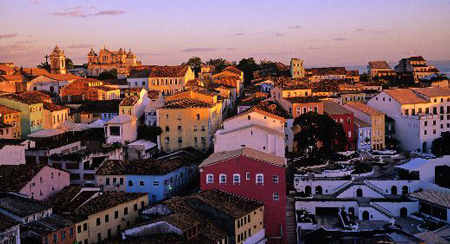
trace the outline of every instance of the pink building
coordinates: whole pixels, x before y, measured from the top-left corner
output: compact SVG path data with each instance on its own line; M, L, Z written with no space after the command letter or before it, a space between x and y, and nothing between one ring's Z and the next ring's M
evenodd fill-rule
M21 193L37 200L44 200L56 193L66 186L70 185L70 173L45 165L25 165L4 165L0 166L0 181L1 191L6 192L10 192Z

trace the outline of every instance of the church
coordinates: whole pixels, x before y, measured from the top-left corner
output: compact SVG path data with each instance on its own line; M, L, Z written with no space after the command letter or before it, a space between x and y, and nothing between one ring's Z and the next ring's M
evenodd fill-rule
M117 70L118 77L126 77L128 74L131 67L142 65L137 59L135 54L131 50L131 49L127 52L126 50L121 48L117 51L110 51L105 47L100 50L98 54L91 48L91 49L87 56L88 60L88 76L97 76L101 73L105 71L109 71L115 69Z

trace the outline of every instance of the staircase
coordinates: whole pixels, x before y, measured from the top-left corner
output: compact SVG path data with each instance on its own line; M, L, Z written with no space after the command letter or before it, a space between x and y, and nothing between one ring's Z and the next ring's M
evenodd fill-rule
M297 234L296 232L297 226L295 214L295 201L293 197L289 196L287 197L286 208L286 235L287 243L290 244L297 244Z
M368 180L364 180L364 184L376 192L377 192L382 195L384 196L386 195L382 189L377 186L373 184L369 181Z
M338 196L343 192L351 187L353 182L354 181L350 180L345 183L335 188L332 192L335 192L333 193L336 197Z
M375 209L383 214L389 218L394 218L394 217L390 211L385 208L374 202L370 202L370 205Z

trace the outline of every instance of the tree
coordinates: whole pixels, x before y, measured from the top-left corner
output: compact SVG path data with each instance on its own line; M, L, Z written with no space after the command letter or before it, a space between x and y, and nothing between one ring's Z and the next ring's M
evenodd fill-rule
M65 61L66 69L73 69L74 67L73 61L69 58L65 58Z
M362 82L366 82L370 81L370 76L366 73L365 72L361 74L360 77L360 81Z
M436 138L432 143L432 148L431 150L433 154L440 155L450 155L450 132L443 132L440 137Z
M117 79L117 70L115 69L113 69L109 71L104 71L98 75L97 79L102 80L113 79Z
M203 64L201 58L194 56L196 57L192 57L184 64L186 64L191 67L191 68L194 72L197 77L198 75L198 74L201 70L201 65Z
M44 69L48 71L49 73L51 69L49 64L48 62L44 62L42 63L38 65L37 64L37 68Z
M294 139L297 143L298 152L308 152L310 157L316 158L320 157L327 158L331 157L336 151L344 149L347 141L342 125L336 122L328 116L319 114L313 112L309 112L294 119L294 127L300 131L294 135Z
M215 59L210 59L210 60L206 62L206 64L215 66L215 70L218 74L220 72L227 67L230 66L230 63L226 60L222 58L219 58Z
M253 57L249 57L251 58L244 58L238 63L237 68L244 72L244 81L248 84L250 84L251 80L253 80L253 72L259 69L260 68L258 64L255 61Z
M162 129L158 126L148 126L144 124L140 126L139 125L137 133L138 135L138 139L142 139L149 140L155 142L157 141L157 136L161 134L162 133Z

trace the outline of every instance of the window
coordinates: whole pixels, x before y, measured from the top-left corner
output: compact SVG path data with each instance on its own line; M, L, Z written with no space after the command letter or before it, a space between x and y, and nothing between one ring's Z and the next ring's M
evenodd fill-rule
M182 142L182 137L178 137L178 143L181 144Z
M71 228L69 230L69 237L73 237L74 235L74 230L75 229Z
M256 174L256 184L264 184L263 174Z
M136 204L135 203L133 207L134 211L137 211L138 209L138 205Z
M115 211L114 216L115 219L118 219L119 217L119 211Z
M178 126L178 131L182 131L182 127L180 126Z
M129 186L133 186L133 181L129 180L128 185Z
M240 182L240 175L238 174L234 174L233 177L233 184L239 184Z
M279 179L278 175L273 175L273 183L279 183Z
M159 181L158 180L154 180L153 182L153 186L159 186Z
M250 172L247 172L246 175L246 180L250 180Z
M81 233L82 229L81 225L80 224L77 228L77 232L80 233Z
M125 207L124 210L124 215L127 215L128 213L128 207Z
M111 126L109 127L110 133L110 135L113 136L120 136L120 127L118 126Z
M205 126L201 126L201 131L205 131Z
M144 181L139 181L139 186L145 186L145 185Z
M279 201L279 193L273 193L273 200L275 201Z
M110 183L110 178L106 178L106 185L108 185L109 187Z
M53 243L57 243L58 241L58 235L57 234L53 234Z
M88 227L87 223L84 223L83 226L83 231L87 231Z
M109 214L105 215L105 223L108 223L109 221Z
M170 130L169 126L166 126L165 129L166 132L169 132Z
M97 218L96 223L97 226L101 225L101 219L99 218Z
M222 184L226 184L226 175L224 174L220 174L219 177L219 183Z
M206 177L206 183L209 184L213 183L214 182L214 178L213 174L207 174Z
M196 120L200 120L200 114L196 114Z
M192 130L197 131L198 130L196 125L195 127L194 125L194 129Z

